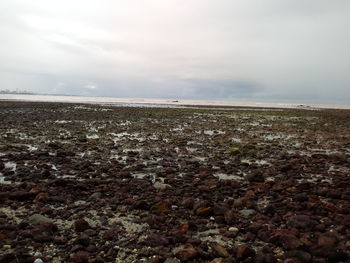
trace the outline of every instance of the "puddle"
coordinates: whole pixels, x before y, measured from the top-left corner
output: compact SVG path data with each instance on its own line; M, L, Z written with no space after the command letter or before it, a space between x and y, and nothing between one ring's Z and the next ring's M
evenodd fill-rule
M87 135L86 138L89 139L96 139L100 138L99 135L95 134L91 134L93 135Z
M169 131L182 131L185 129L181 127L176 127L178 128L174 128Z
M243 141L239 138L232 138L231 141L235 143L240 143Z
M5 162L4 165L5 169L8 169L15 172L16 171L16 167L17 167L16 163L12 162Z
M225 131L217 130L206 130L202 132L204 133L202 134L209 135L209 136L216 135L225 134Z
M4 174L0 173L0 184L11 184L12 182L11 181L7 181L3 175Z
M73 121L61 120L57 120L53 123L62 124L70 123Z
M195 148L190 147L186 147L186 149L187 151L192 153L197 151L197 149Z
M28 149L30 152L35 151L39 150L37 149L39 148L31 145L27 145Z
M295 136L289 135L274 135L268 134L270 135L263 135L262 137L266 140L270 141L275 140L283 139L287 140L292 138Z
M243 181L244 179L243 177L236 175L230 175L222 173L216 173L213 175L221 180L230 180Z

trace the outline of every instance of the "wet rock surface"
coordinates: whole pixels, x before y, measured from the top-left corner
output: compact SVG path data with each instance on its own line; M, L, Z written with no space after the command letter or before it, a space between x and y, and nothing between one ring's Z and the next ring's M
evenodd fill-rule
M350 230L350 112L339 110L243 110L130 108L72 104L0 102L0 262L104 262L345 262L349 262Z

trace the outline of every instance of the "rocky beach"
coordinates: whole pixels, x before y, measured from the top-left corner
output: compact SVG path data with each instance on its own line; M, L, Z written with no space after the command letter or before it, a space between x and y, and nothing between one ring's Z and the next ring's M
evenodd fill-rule
M87 104L1 101L0 109L0 263L41 262L127 262L167 263L194 262L228 263L233 262L284 263L325 263L350 262L350 110L322 109L290 109L234 108L228 109L120 107Z

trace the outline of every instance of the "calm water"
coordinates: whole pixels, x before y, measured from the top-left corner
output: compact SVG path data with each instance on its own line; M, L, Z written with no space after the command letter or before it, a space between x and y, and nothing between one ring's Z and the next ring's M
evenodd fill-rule
M100 97L67 96L43 95L33 95L11 94L0 94L0 100L22 101L45 102L54 102L77 103L86 103L117 106L130 106L153 107L174 107L179 108L187 106L213 106L221 108L228 107L242 107L265 108L298 108L313 109L322 108L345 109L350 109L350 105L313 104L303 104L281 103L256 102L228 101L194 100L177 100L155 99L124 98Z

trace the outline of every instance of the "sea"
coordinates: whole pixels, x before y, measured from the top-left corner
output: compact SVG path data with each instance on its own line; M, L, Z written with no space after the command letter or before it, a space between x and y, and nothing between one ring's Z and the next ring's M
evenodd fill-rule
M307 104L285 103L260 102L238 101L200 100L182 100L160 99L129 98L101 97L54 95L42 95L20 94L0 94L0 101L16 101L39 102L51 102L74 103L94 104L110 106L146 107L169 108L191 108L204 107L220 109L241 108L259 109L264 108L287 109L308 109L312 110L323 109L350 109L350 105L322 104Z

